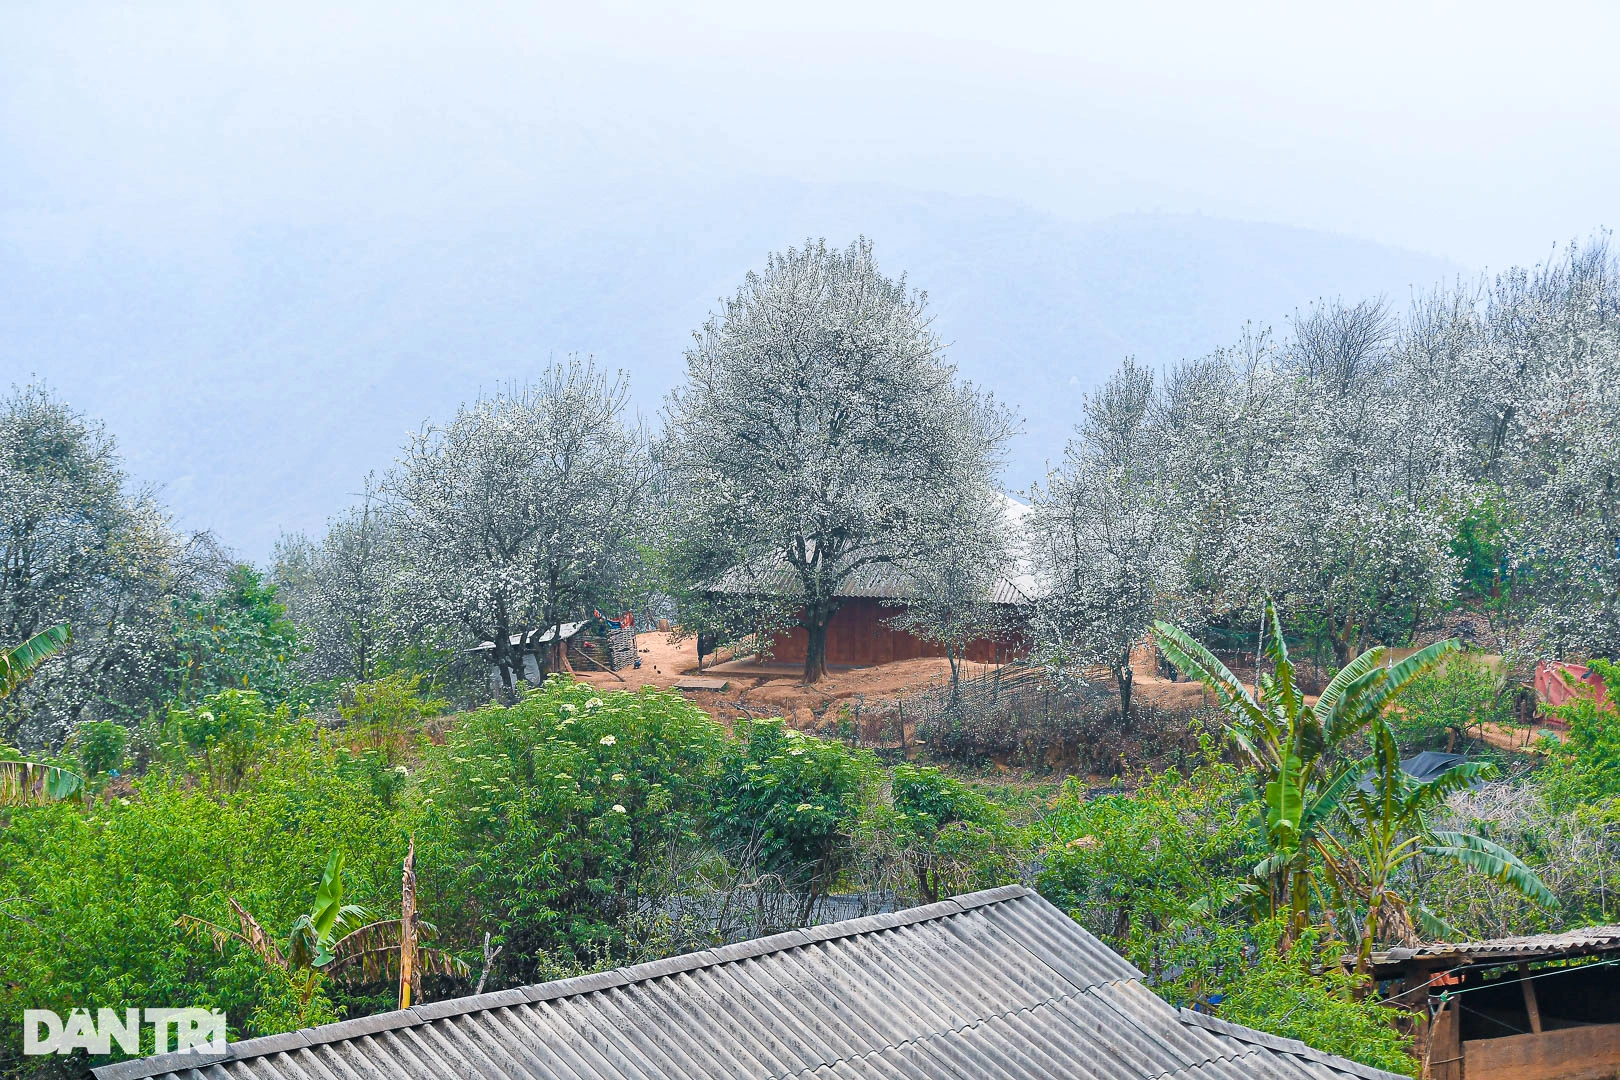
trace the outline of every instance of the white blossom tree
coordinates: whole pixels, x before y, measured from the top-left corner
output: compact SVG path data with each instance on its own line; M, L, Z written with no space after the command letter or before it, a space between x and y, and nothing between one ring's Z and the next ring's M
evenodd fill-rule
M1402 638L1445 607L1451 598L1457 566L1450 545L1468 494L1458 421L1444 384L1445 344L1433 325L1400 326L1380 303L1324 306L1296 321L1292 338L1277 347L1267 334L1247 334L1241 347L1177 367L1166 380L1165 403L1156 420L1163 475L1187 578L1185 621L1232 627L1247 623L1268 596L1287 602L1296 629L1325 643L1340 667L1367 642Z
M1082 420L1060 466L1034 494L1031 528L1034 566L1041 591L1036 612L1040 650L1048 662L1069 670L1105 667L1116 684L1123 721L1130 721L1135 672L1130 657L1180 586L1182 562L1161 476L1161 455L1154 422L1158 404L1153 372L1128 359L1097 393L1086 398Z
M908 538L902 546L906 553L900 564L910 584L901 610L889 620L890 624L944 648L950 667L953 704L959 699L961 664L971 642L1022 629L1009 623L1008 601L1027 602L1034 597L1011 592L1021 587L1034 591L1021 567L1028 560L1022 520L1028 509L1000 493L988 489L979 491L961 490L948 494L954 503L945 510L953 531ZM1008 591L1006 599L997 602L997 589Z
M1506 551L1512 562L1516 607L1534 631L1542 652L1552 656L1620 655L1620 268L1604 242L1569 249L1563 257L1537 269L1507 273L1495 283L1477 356L1478 383L1496 390L1480 411L1494 419L1487 479L1498 481L1507 510Z
M137 718L163 699L170 688L175 660L173 606L178 597L219 588L230 562L206 534L188 539L176 534L150 493L129 488L113 438L39 385L17 389L0 402L0 641L21 641L50 626L69 622L74 628L72 643L47 661L24 689L6 700L0 718L0 739L32 746L53 745L80 719Z
M826 673L826 629L839 604L838 587L861 568L903 560L909 539L951 531L955 493L992 488L1012 426L1010 415L986 395L959 381L929 323L924 296L880 272L867 239L839 251L817 241L773 256L698 332L686 354L687 383L667 399L664 458L679 538L695 550L675 565L729 574L733 591L757 600L749 615L762 625L796 620L808 635L804 679L813 683ZM683 596L699 597L710 582L687 580L675 586Z
M316 679L339 679L363 682L375 678L380 661L400 650L396 637L407 629L397 615L406 584L401 575L403 562L384 510L377 504L370 483L359 505L330 522L326 536L316 543L301 535L283 537L277 544L275 577L290 616L298 624L303 641L301 665L306 675Z
M1154 422L1159 477L1164 487L1173 544L1183 562L1184 590L1178 615L1181 625L1211 628L1258 619L1264 598L1277 592L1286 572L1275 537L1278 523L1265 498L1269 478L1285 474L1291 433L1296 422L1286 384L1265 374L1275 355L1269 333L1247 329L1238 347L1177 365L1167 373Z
M463 408L448 426L424 428L384 485L409 587L403 595L411 621L455 624L474 637L492 641L503 685L511 692L523 671L522 653L532 634L587 615L593 605L610 605L623 599L636 574L640 513L650 478L644 438L625 423L626 384L622 376L608 379L586 358L552 364L535 385L481 399ZM556 649L551 663L563 665L563 654Z
M1447 412L1420 391L1404 356L1409 344L1381 302L1352 305L1328 305L1299 320L1277 377L1288 380L1293 424L1286 457L1275 459L1265 504L1276 520L1275 551L1283 572L1278 591L1296 615L1318 619L1340 668L1370 643L1393 641L1411 632L1449 603L1458 569L1450 546L1466 493L1458 440Z

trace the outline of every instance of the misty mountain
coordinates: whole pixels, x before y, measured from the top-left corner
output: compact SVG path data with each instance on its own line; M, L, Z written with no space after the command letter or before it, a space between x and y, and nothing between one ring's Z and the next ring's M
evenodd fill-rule
M1246 320L1277 326L1320 297L1385 294L1398 304L1459 271L1444 260L1337 235L1272 225L1197 217L1137 215L1084 223L1059 220L1008 202L948 198L893 190L765 183L723 190L629 183L581 197L497 210L465 205L448 218L266 224L219 231L187 221L120 233L73 228L71 213L8 223L0 248L0 385L38 377L117 435L135 479L155 485L185 528L211 528L244 556L263 560L280 531L313 530L352 500L368 470L386 468L408 433L479 393L531 377L549 356L579 351L628 373L637 407L653 421L661 396L682 377L682 348L707 313L774 249L822 236L835 243L870 235L883 268L928 291L936 325L961 373L1016 407L1026 422L1005 482L1022 489L1060 455L1081 398L1126 354L1158 366L1234 342Z

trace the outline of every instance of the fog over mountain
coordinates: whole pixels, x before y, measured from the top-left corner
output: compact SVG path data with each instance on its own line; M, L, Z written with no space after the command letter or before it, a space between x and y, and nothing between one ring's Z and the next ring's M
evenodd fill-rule
M1159 365L1234 342L1246 320L1275 325L1322 296L1385 294L1398 302L1461 271L1438 259L1318 231L1187 216L1122 216L1089 223L1064 222L1008 202L918 194L892 189L758 183L726 190L672 191L659 185L519 214L466 211L453 221L370 220L341 227L261 228L161 245L90 234L73 249L0 246L0 376L8 383L38 376L117 435L135 479L158 486L181 526L212 529L245 557L264 560L280 531L317 531L359 491L366 471L386 468L409 432L482 392L531 377L551 356L578 350L629 373L635 404L654 423L662 395L683 376L682 351L693 329L771 250L819 236L841 244L862 233L874 238L882 266L928 292L938 329L961 372L1016 407L1025 422L1005 483L1023 489L1061 452L1079 398L1127 353Z
M1606 113L1620 13L1590 0L1526 7L1490 0L1461 20L1452 6L1376 0L1355 10L1267 5L820 4L814 12L725 0L693 4L432 4L120 5L76 2L15 6L0 53L0 387L38 375L118 435L135 478L159 486L182 526L212 528L245 556L264 559L280 530L316 530L394 456L406 433L481 391L530 376L549 355L579 350L629 372L637 404L650 416L679 373L687 336L768 252L818 236L839 244L868 234L885 268L928 290L955 363L1018 407L1027 421L1006 484L1023 489L1060 450L1078 397L1126 353L1158 365L1234 341L1246 321L1277 326L1317 298L1385 293L1399 307L1413 288L1546 258L1553 247L1613 224L1620 131Z

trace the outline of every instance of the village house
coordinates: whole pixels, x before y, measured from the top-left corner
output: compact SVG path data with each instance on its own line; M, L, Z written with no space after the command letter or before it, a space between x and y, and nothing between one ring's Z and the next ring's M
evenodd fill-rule
M844 579L835 593L840 605L828 624L826 654L828 665L852 667L870 666L923 657L944 657L947 649L894 624L906 611L906 601L916 595L917 583L898 562L875 562L859 568ZM1038 589L1019 544L1010 563L997 571L986 601L1002 611L999 633L968 642L963 658L976 663L1003 663L1026 656L1029 647L1026 633L1021 632ZM782 559L758 562L726 574L714 586L715 593L763 593L778 596L793 596L800 588L794 570ZM803 664L809 637L801 626L772 635L765 648L773 662ZM996 494L1016 531L1030 508L1012 497Z

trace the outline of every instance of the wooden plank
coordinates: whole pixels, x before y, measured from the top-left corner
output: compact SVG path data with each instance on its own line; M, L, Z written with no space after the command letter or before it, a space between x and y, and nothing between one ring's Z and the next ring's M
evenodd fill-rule
M1428 1058L1429 1068L1427 1074L1432 1080L1461 1080L1463 1063L1461 1045L1459 1038L1458 1005L1453 1001L1442 1006L1431 1025Z
M729 685L729 680L715 678L688 676L676 680L674 684L675 688L686 691L725 691Z
M1609 1080L1620 1068L1620 1024L1603 1024L1546 1031L1540 1034L1525 1034L1500 1038L1466 1041L1462 1044L1463 1076L1468 1080Z
M1538 1034L1542 1033L1543 1029L1534 981L1530 978L1529 963L1521 963L1518 968L1523 995L1528 1015L1532 1033Z

